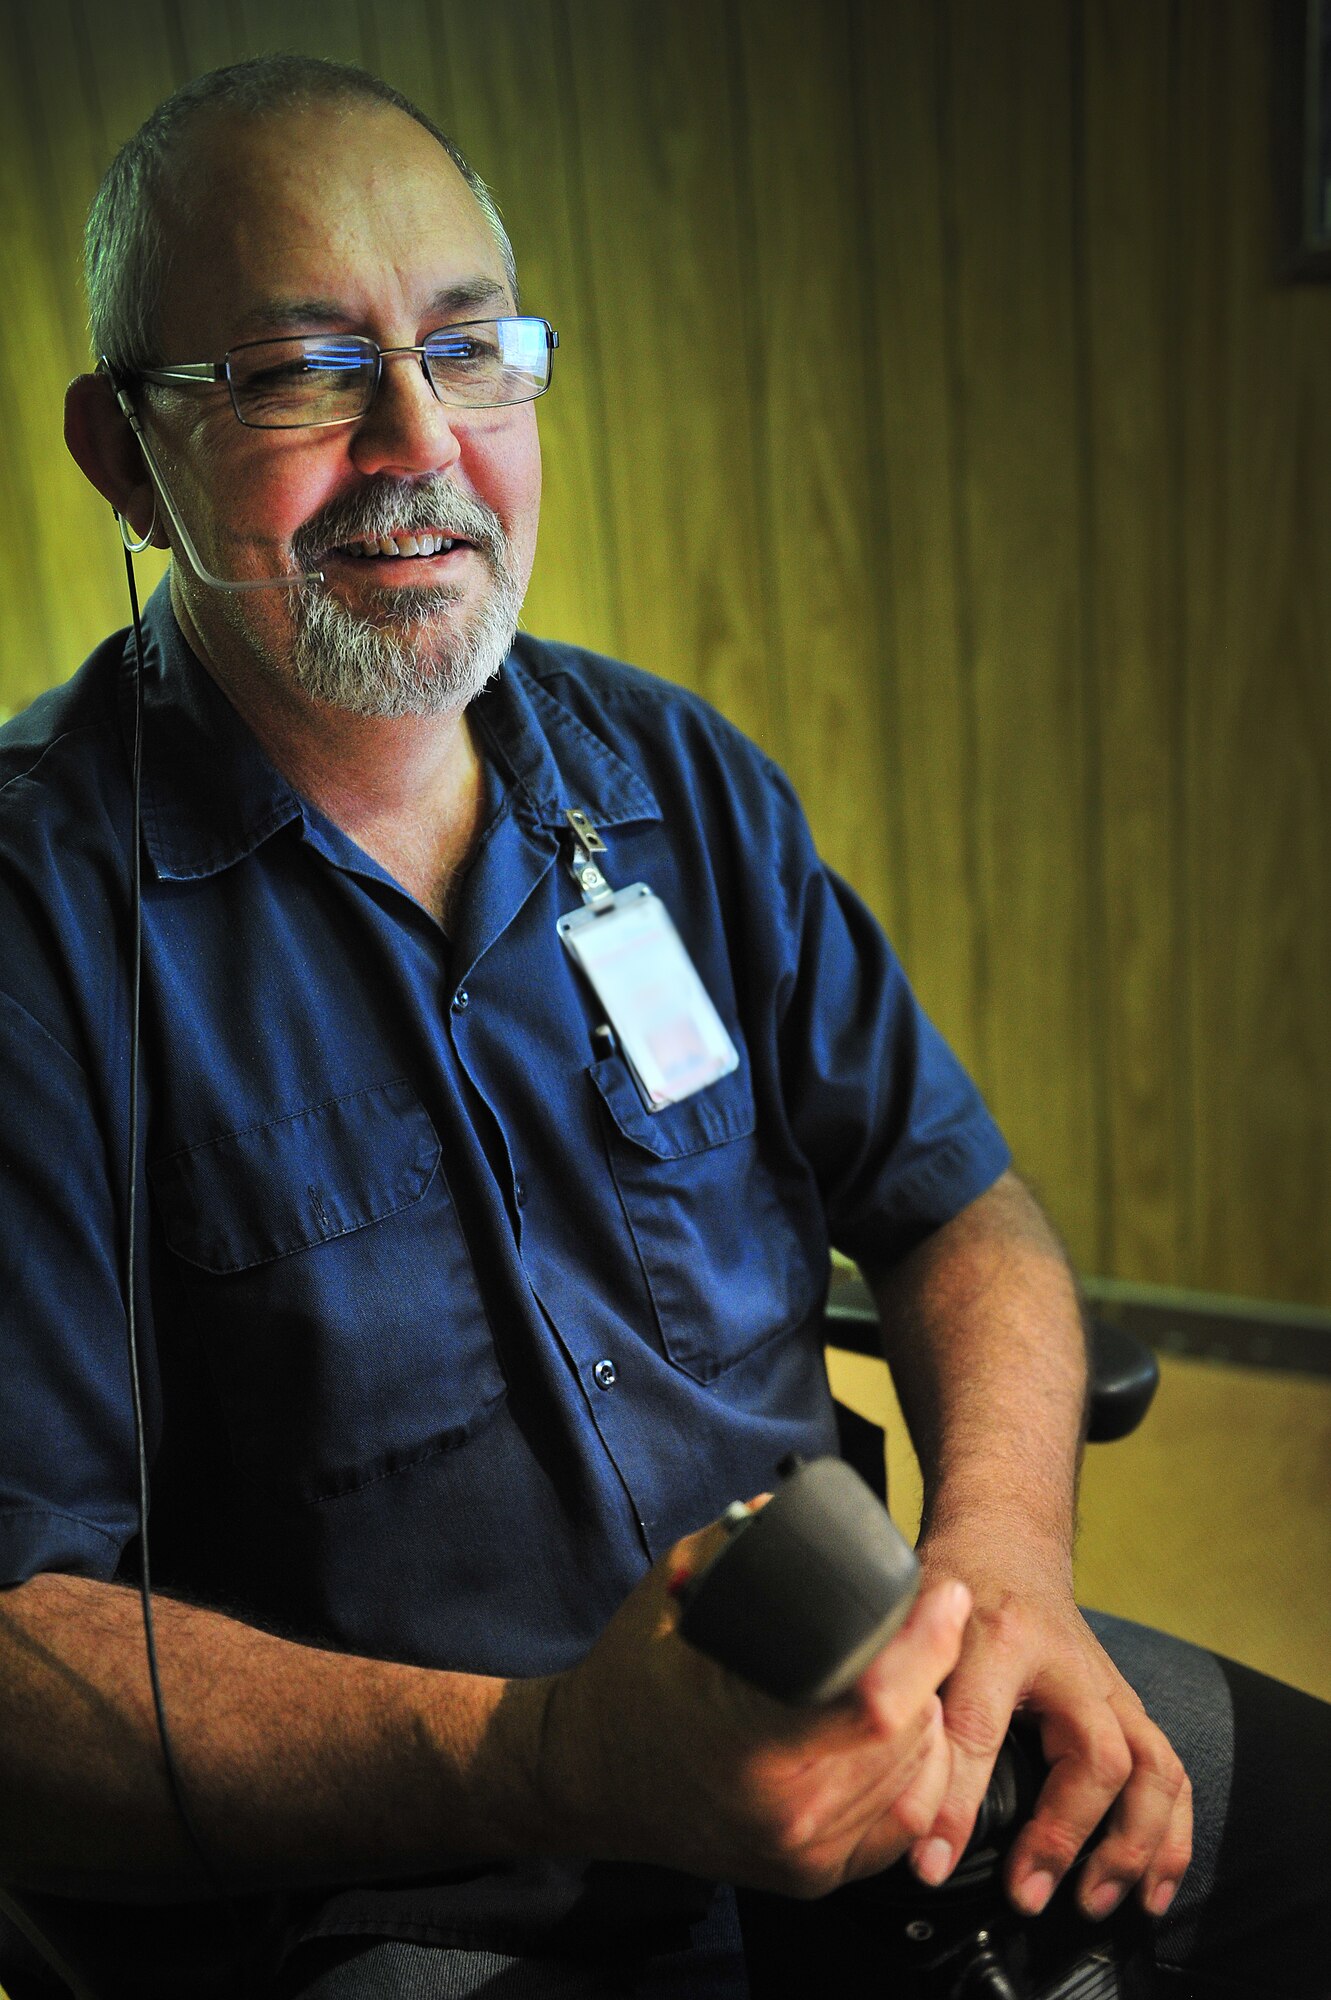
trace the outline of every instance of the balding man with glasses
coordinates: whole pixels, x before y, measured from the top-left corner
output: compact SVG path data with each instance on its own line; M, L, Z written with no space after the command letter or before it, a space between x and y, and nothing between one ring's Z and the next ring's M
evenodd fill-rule
M513 258L492 197L453 145L404 99L358 71L285 56L213 73L162 105L111 166L88 225L95 370L70 387L66 439L135 548L170 548L172 572L141 618L6 730L0 749L0 1015L9 1106L0 1169L7 1368L0 1408L0 1682L5 1688L0 1866L15 1912L97 1993L741 1996L747 1989L732 1883L812 1897L906 1857L926 1884L955 1868L1013 1707L1036 1716L1054 1772L1008 1863L1013 1901L1035 1913L1077 1861L1075 1897L1097 1918L1130 1900L1160 1917L1164 1959L1275 1963L1240 1889L1249 1863L1221 1843L1239 1699L1211 1656L1076 1614L1068 1562L1085 1373L1068 1269L974 1088L920 1012L874 920L819 861L786 780L703 702L625 667L514 633L535 550L541 479L534 404L550 384L555 330L519 309ZM670 1580L705 1558L726 1502L767 1489L781 1460L836 1448L818 1332L830 1240L872 1278L931 1487L922 1594L908 1622L840 1703L809 1713L770 1702L677 1637ZM1296 1994L1319 1992L1305 1883L1282 1917ZM1324 1710L1307 1702L1298 1719L1308 1757L1327 1741ZM1203 1801L1193 1871L1190 1785L1173 1734Z

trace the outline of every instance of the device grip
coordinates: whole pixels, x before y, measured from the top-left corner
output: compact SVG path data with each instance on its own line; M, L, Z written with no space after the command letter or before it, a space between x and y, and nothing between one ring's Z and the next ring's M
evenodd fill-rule
M721 1548L680 1590L680 1636L776 1699L799 1706L829 1702L849 1688L903 1622L919 1589L919 1562L877 1497L853 1469L837 1458L825 1457L797 1466L765 1506L752 1512L737 1506L724 1517L729 1536Z

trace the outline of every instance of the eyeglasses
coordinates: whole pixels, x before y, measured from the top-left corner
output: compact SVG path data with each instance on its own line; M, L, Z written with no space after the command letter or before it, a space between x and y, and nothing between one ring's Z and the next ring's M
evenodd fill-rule
M519 316L449 325L428 334L420 346L382 348L368 338L341 332L248 342L229 350L222 360L139 370L140 379L157 384L226 383L236 417L246 426L262 428L320 427L354 422L368 414L379 385L384 359L415 355L435 395L445 405L474 408L506 407L534 400L548 389L558 333L542 318Z

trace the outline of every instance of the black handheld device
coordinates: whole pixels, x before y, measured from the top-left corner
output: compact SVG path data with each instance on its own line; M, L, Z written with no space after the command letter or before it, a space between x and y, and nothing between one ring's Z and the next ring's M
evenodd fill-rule
M875 2000L888 1991L902 2000L1121 2000L1148 1992L1136 1952L1141 1920L1130 1912L1109 1926L1090 1924L1078 1914L1067 1882L1040 1919L1021 1919L1007 1902L1000 1876L1004 1855L1034 1805L1045 1769L1033 1725L1016 1722L1000 1752L971 1839L947 1883L934 1890L920 1883L903 1861L814 1905L745 1890L740 1903L753 1998L825 1990L832 1965L839 2000ZM728 1537L714 1557L678 1589L680 1636L775 1698L796 1705L827 1703L846 1691L904 1621L920 1587L919 1563L878 1498L854 1470L838 1458L785 1462L782 1483L766 1506L752 1512L739 1502L722 1518Z
M797 1705L824 1704L847 1690L903 1623L919 1590L920 1572L915 1555L867 1484L843 1460L827 1457L806 1463L792 1462L782 1485L764 1507L753 1512L738 1502L722 1518L728 1537L719 1552L679 1589L681 1637L778 1700Z

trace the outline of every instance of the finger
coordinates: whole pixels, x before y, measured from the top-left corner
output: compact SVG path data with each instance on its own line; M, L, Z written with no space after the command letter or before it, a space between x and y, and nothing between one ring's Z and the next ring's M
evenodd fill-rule
M942 1721L941 1704L936 1704L903 1786L892 1782L879 1787L862 1804L852 1842L844 1848L841 1871L843 1881L875 1875L898 1861L921 1831L931 1825L946 1787L951 1755Z
M907 1720L931 1709L933 1696L958 1663L972 1604L971 1594L960 1582L948 1581L933 1585L921 1592L903 1625L861 1675L852 1695L871 1731L887 1736L904 1726Z
M880 1872L901 1857L912 1837L931 1821L945 1787L950 1756L941 1717L941 1705L935 1695L924 1729L907 1752L893 1757L890 1770L862 1756L851 1763L855 1781L870 1775L867 1783L855 1782L838 1798L835 1810L818 1812L816 1838L809 1850L808 1860L829 1886ZM840 1792L844 1774L830 1782Z
M1117 1800L1133 1775L1134 1763L1121 1723L1107 1700L1100 1699L1063 1716L1065 1747L1055 1753L1032 1816L1015 1841L1006 1869L1009 1892L1016 1906L1027 1915L1039 1914L1097 1826ZM1068 1737L1066 1727L1070 1721L1076 1733ZM1045 1744L1047 1756L1053 1746Z
M976 1628L972 1624L958 1664L943 1691L944 1718L951 1752L949 1783L942 1804L927 1837L913 1847L910 1861L917 1876L929 1886L938 1886L953 1870L971 1835L1021 1689L1021 1660L1019 1655L993 1643L973 1642Z
M664 1577L667 1590L672 1597L678 1597L686 1587L728 1543L734 1531L734 1525L728 1517L724 1517L680 1539L657 1566L658 1573ZM751 1513L759 1511L772 1497L770 1493L763 1493L744 1503L738 1503Z
M1180 1881L1191 1861L1193 1841L1193 1800L1191 1783L1185 1772L1171 1818L1169 1830L1142 1882L1140 1898L1151 1916L1162 1917L1171 1905Z
M1158 1900L1165 1909L1191 1855L1191 1792L1183 1767L1168 1741L1143 1712L1115 1702L1133 1761L1132 1773L1112 1807L1106 1832L1089 1855L1078 1890L1078 1901L1086 1915L1099 1919L1109 1916L1138 1882L1148 1909Z
M907 1620L845 1696L821 1709L785 1711L795 1719L808 1753L829 1757L849 1755L862 1761L866 1788L904 1769L904 1760L917 1751L925 1731L934 1725L939 1706L937 1689L955 1665L972 1601L964 1585L941 1583L920 1594Z
M913 1777L892 1803L890 1812L895 1848L892 1859L897 1858L911 1840L927 1833L934 1824L946 1793L951 1770L952 1754L943 1719L942 1703L938 1698L925 1736L921 1761Z
M898 1801L912 1794L922 1781L928 1789L927 1770L939 1762L940 1744L944 1745L944 1759L938 1779L939 1795L946 1778L946 1753L939 1698L934 1694L929 1708L906 1732L889 1745L858 1746L855 1750L819 1760L824 1789L817 1808L818 1840L849 1852L876 1839L876 1833L895 1812ZM897 1837L896 1853L906 1844L909 1834Z

